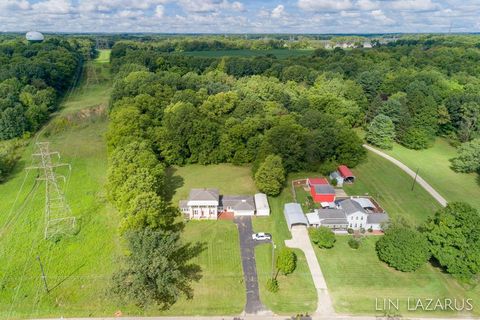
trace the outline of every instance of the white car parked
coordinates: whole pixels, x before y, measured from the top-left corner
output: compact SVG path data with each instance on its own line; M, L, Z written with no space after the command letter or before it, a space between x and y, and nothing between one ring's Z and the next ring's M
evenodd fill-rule
M252 239L255 240L259 241L266 240L270 240L272 239L272 235L268 233L259 232L261 233L252 234Z

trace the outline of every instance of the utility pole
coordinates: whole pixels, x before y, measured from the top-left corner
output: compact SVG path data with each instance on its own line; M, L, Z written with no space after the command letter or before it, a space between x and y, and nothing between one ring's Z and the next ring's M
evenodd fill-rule
M412 186L411 191L413 191L415 186L418 175L419 169L419 167L416 172L414 180Z
M42 275L42 277L45 289L48 295L49 291L48 284L47 285L46 277L44 272L44 268L39 255L38 257L37 255L37 259L39 263Z
M60 167L68 167L71 171L71 165L64 163L57 163L52 160L52 156L57 156L57 160L61 158L59 153L50 151L50 147L49 142L37 142L36 145L38 152L31 155L39 160L37 165L27 168L27 170L39 170L37 180L41 181L45 181L45 221L44 238L47 239L59 235L69 234L74 230L76 223L76 218L71 215L71 211L68 205L63 192L59 186L57 179L60 178L66 181L65 176L59 175L54 170Z
M272 246L272 262L271 277L273 280L274 276L274 250L276 247L274 243L273 238L271 242Z

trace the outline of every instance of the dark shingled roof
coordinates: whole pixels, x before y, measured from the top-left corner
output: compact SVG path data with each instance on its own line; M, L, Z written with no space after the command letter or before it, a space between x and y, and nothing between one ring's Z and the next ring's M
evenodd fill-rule
M314 188L316 194L335 194L335 189L330 185L315 185Z
M321 224L337 225L340 224L348 224L348 222L345 214L343 210L339 209L319 209L318 212L318 216L321 221Z
M352 214L356 212L361 212L365 213L365 211L363 207L357 202L350 199L345 199L347 200L344 200L339 203L346 215L348 215Z
M203 189L191 189L189 197L190 202L191 201L219 201L219 193L218 189L209 189L205 188Z
M230 207L234 210L255 210L255 204L253 196L241 195L226 195L222 197L222 203L225 210L226 207Z

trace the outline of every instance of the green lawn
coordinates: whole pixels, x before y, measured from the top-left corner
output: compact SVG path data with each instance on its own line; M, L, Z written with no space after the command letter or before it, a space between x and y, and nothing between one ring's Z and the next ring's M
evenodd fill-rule
M279 58L284 58L293 57L312 54L314 50L312 49L280 49L258 50L253 50L244 49L240 50L229 50L207 51L198 51L184 52L180 54L192 56L207 57L245 57L260 56L264 56L268 54L272 54Z
M411 150L396 144L392 150L385 151L408 166L413 170L419 169L419 174L430 184L444 197L449 201L461 201L468 202L480 210L480 180L479 175L474 173L468 174L457 173L450 169L450 164L449 160L457 155L456 149L450 145L446 140L439 138L431 148L424 150Z
M352 170L357 178L355 184L343 186L348 195L363 195L367 194L373 196L379 203L389 214L391 218L398 217L402 217L415 224L421 223L434 213L440 206L424 189L417 185L412 192L411 190L413 179L397 167L385 159L369 151L367 160Z
M202 242L206 244L206 250L198 257L192 260L202 267L202 278L199 282L194 284L194 298L190 300L182 299L175 304L170 310L163 312L150 308L141 313L137 308L130 306L122 313L126 315L138 315L142 314L146 316L161 315L233 315L242 313L246 300L244 280L241 262L239 242L237 229L234 223L230 221L189 221L183 234L184 241L195 242Z
M271 275L271 260L272 258L271 245L266 244L256 247L255 252L259 282L260 294L262 302L275 313L282 314L314 313L317 303L317 295L313 283L312 278L303 253L301 250L294 250L298 258L296 270L291 274L287 276L278 276L280 290L277 294L272 294L266 290L266 283ZM292 238L283 214L283 209L284 203L293 201L290 187L286 187L283 191L281 195L274 198L269 196L269 201L271 212L270 217L255 217L253 220L253 227L255 232L268 232L272 234L276 247L275 254L285 245L284 240Z
M182 167L175 167L173 175L181 178L177 182L180 187L177 189L173 199L175 204L182 199L187 199L191 188L218 188L221 194L239 195L243 194L252 195L257 192L255 185L252 178L251 169L249 166L240 167L227 164L210 165L208 166L194 164Z
M322 249L314 248L326 279L336 312L344 314L370 314L383 315L383 312L375 312L375 299L389 298L394 299L400 299L401 311L402 316L450 316L454 312L406 312L406 302L407 297L416 298L455 298L459 299L468 298L473 299L474 303L480 301L480 288L470 288L469 286L460 284L450 276L441 272L430 265L426 264L415 272L405 273L394 270L378 260L375 250L375 243L378 238L373 236L365 238L359 250L352 250L347 244L348 236L337 236L337 241L333 249ZM474 315L480 315L480 310L474 305Z

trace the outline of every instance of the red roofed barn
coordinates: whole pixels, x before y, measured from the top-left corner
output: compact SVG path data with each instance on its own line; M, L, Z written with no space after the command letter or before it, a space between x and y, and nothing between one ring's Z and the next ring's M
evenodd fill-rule
M315 203L326 202L335 202L335 189L331 186L326 178L308 178L308 184L310 188L310 193Z

